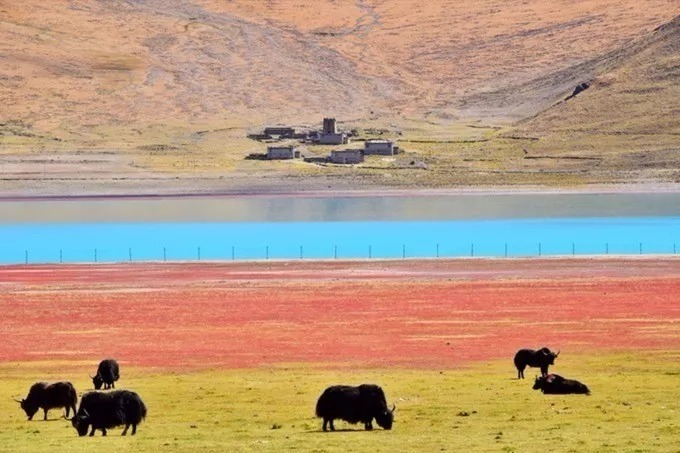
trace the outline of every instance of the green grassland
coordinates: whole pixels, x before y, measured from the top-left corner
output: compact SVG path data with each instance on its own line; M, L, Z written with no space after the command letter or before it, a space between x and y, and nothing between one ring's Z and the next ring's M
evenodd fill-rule
M680 351L598 355L592 357L561 355L553 372L584 381L592 390L592 396L547 396L531 389L535 369L527 370L527 380L518 380L510 359L449 370L358 369L351 368L331 369L315 364L294 364L267 369L174 372L124 367L118 387L135 389L148 405L148 416L135 437L120 437L121 429L109 430L109 437L79 438L59 410L51 411L49 421L42 421L41 411L30 423L11 397L23 396L33 381L69 378L80 392L91 387L86 374L91 366L83 362L0 364L0 394L0 450L5 451L152 451L386 451L397 449L403 451L679 451L680 427ZM384 387L389 404L396 404L394 430L366 432L360 426L337 422L335 433L322 433L320 420L314 417L315 400L326 386L337 383L355 384L372 381Z

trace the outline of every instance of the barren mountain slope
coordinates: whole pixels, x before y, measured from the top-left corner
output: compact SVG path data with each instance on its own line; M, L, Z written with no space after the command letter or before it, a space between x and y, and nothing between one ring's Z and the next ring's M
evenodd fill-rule
M329 110L342 116L359 117L370 111L401 111L418 114L436 111L455 113L457 101L466 95L524 81L604 53L670 19L677 2L668 0L556 2L510 0L473 2L402 0L398 2L320 0L306 3L298 0L222 2L206 0L183 1L153 0L121 1L32 1L0 3L1 81L2 120L22 121L45 130L84 132L100 126L132 126L168 122L230 122L256 124L269 119L307 120Z
M202 0L206 7L214 11L228 11L303 35L317 35L320 44L336 50L356 64L359 72L386 80L399 87L398 96L391 92L385 93L389 105L404 113L436 113L487 119L468 104L461 106L461 100L477 93L513 86L593 58L625 44L633 37L643 35L680 12L678 1L635 2L615 0L556 1L492 0L469 2L446 0L427 2L420 0L364 0L340 2L316 2L313 8L298 0L284 0L245 2L223 2L216 0ZM561 87L546 93L525 93L523 111L504 108L507 114L497 110L492 117L495 122L522 118L547 106L543 98L554 96ZM504 105L504 97L496 101Z
M523 121L511 133L539 138L526 144L527 156L551 158L584 156L588 167L595 171L631 170L635 178L646 172L655 171L658 177L666 173L674 179L680 176L680 15L671 22L660 27L652 33L618 50L593 61L593 71L582 71L583 80L591 85L588 89L555 105L534 117Z
M442 186L476 184L563 184L549 176L564 171L551 160L523 160L522 148L533 154L564 151L564 140L583 141L583 150L593 149L633 116L634 110L623 109L607 121L587 116L577 107L593 97L581 110L610 112L630 99L644 99L645 113L655 105L666 106L677 92L673 48L655 51L651 31L680 13L678 0L595 0L546 2L539 0L485 0L477 2L402 0L249 0L235 1L201 0L28 0L21 2L0 0L0 173L0 193L114 191L124 185L129 190L198 191L233 187L259 189L283 184L291 187L368 186ZM401 138L408 153L400 161L372 161L358 171L295 163L244 162L246 153L262 150L265 145L245 139L246 132L267 123L314 124L327 115L335 115L348 127L375 126L404 131ZM678 137L664 132L677 126L671 117L663 126L651 113L635 125L647 139L631 142L630 150L672 149ZM477 126L501 125L537 114L568 94L585 76L594 86L574 99L520 125L516 135L538 134L542 139L525 142ZM635 52L620 50L635 40ZM648 76L630 76L641 67ZM636 166L638 161L626 160L616 164ZM677 45L677 33L667 39ZM593 136L602 126L607 133Z

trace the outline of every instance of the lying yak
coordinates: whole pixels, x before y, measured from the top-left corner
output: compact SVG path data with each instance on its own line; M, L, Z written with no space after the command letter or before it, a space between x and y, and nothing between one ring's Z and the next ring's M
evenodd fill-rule
M119 366L116 360L112 359L105 359L100 362L98 368L96 376L90 376L93 381L94 388L98 390L102 388L102 384L105 389L115 388L115 382L120 378L119 370Z
M559 351L556 353L550 351L546 346L538 350L526 349L520 349L516 354L514 358L514 363L518 371L518 379L524 378L524 371L527 366L532 367L540 368L542 376L546 376L548 373L548 367L554 364L554 360L558 357Z
M60 408L65 408L67 419L71 408L76 414L77 394L75 388L70 382L58 382L51 384L44 382L39 382L32 385L29 390L27 397L21 400L16 400L21 406L30 421L41 407L44 411L44 420L47 420L47 413L49 409Z
M126 390L116 390L109 392L101 392L93 391L82 395L80 406L77 413L72 419L72 424L80 436L84 436L91 425L90 436L94 436L95 430L100 429L105 437L107 433L107 429L119 426L126 425L121 435L126 435L129 427L132 426L132 435L136 434L136 427L147 416L147 408L137 393Z
M587 386L578 381L570 379L567 379L559 375L554 374L550 374L546 376L536 377L533 387L534 391L540 389L545 394L583 394L590 395L590 391Z
M359 386L335 385L327 388L319 397L316 407L316 416L323 419L322 431L326 431L329 424L331 432L335 430L334 419L340 419L353 424L362 422L366 430L373 430L372 421L374 417L379 426L387 430L392 429L394 408L388 409L383 390L379 386L371 384L363 384Z

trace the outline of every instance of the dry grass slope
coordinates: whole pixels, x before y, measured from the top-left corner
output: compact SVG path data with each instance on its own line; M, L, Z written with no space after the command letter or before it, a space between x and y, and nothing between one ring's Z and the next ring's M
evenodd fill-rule
M387 186L398 187L517 184L559 185L617 181L648 177L656 181L676 181L678 166L669 156L677 147L677 110L670 104L677 95L677 22L651 33L680 12L674 0L599 0L544 2L538 0L484 1L463 4L450 0L436 2L359 0L302 2L298 0L220 2L215 0L171 1L30 0L23 2L0 2L0 149L3 192L15 194L150 191L266 190L281 183L288 188ZM370 160L363 169L351 170L304 165L243 162L244 154L262 150L263 145L243 139L249 129L267 123L313 124L329 113L343 120L347 128L361 125L403 130L406 148L412 152L401 161ZM521 159L524 147L536 154L576 150L588 153L606 148L614 160L607 170L584 176L583 162ZM533 116L514 133L542 139L523 143L490 129L475 129L466 126L505 125ZM590 90L568 103L553 105L585 78L594 82ZM424 161L431 171L418 171L408 166L414 161ZM664 152L649 165L642 157L651 151ZM424 137L449 142L419 145ZM637 133L632 139L620 131Z

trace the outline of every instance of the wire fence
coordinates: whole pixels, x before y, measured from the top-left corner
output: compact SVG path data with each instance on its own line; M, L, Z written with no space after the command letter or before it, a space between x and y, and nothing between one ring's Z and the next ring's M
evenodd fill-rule
M592 256L623 255L677 255L677 243L629 241L612 243L572 242L500 242L477 243L472 242L376 244L285 244L253 246L225 245L178 245L163 247L121 247L12 249L0 250L0 264L109 263L122 262L169 261L251 261L274 260L297 260L406 259L493 258Z

